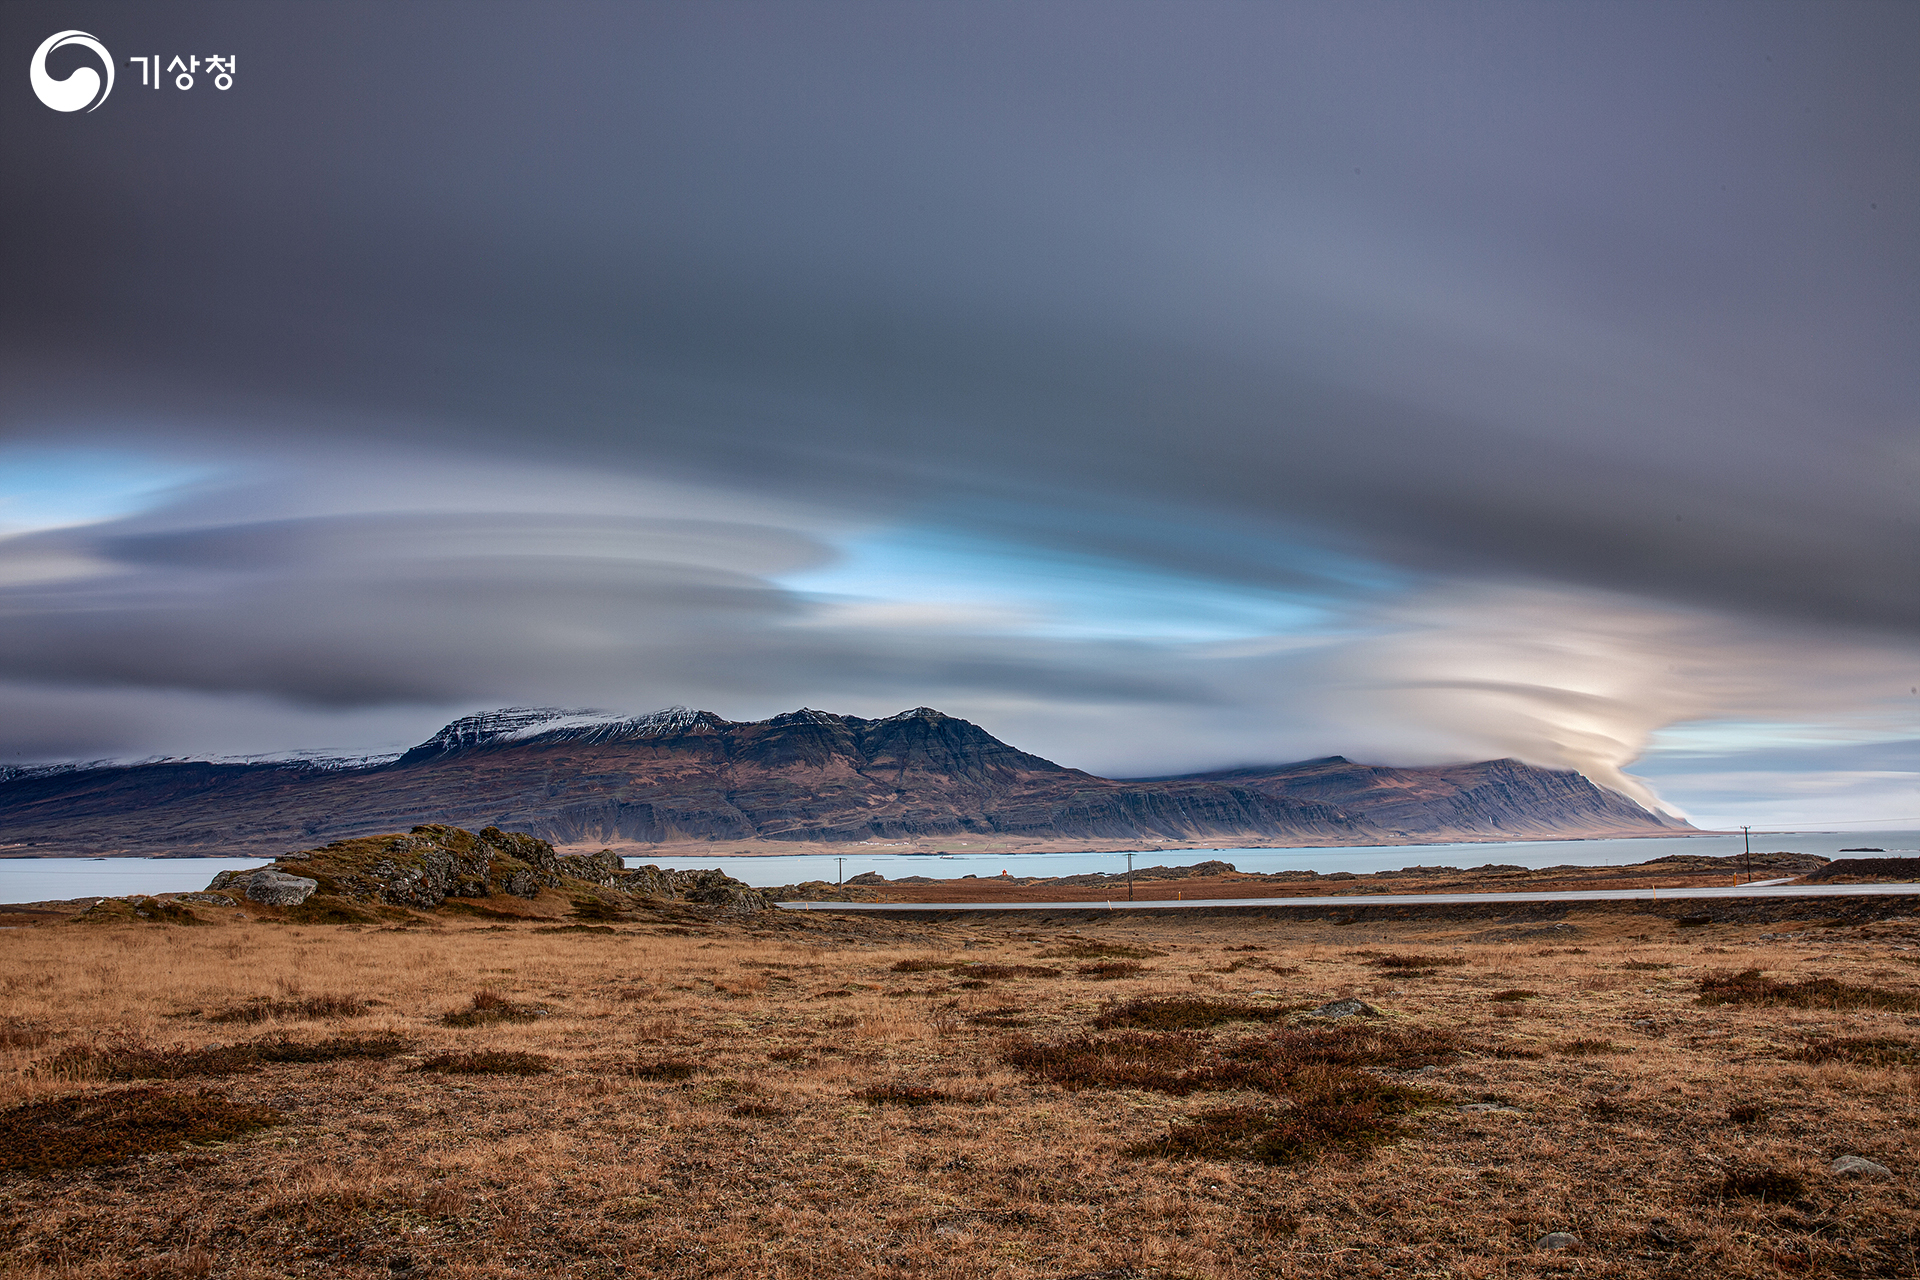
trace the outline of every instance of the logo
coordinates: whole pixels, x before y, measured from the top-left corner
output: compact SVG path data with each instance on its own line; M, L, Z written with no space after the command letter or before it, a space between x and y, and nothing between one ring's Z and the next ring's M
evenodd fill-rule
M33 90L43 105L60 112L91 111L103 103L111 92L114 80L114 62L107 49L88 33L72 30L57 33L43 42L33 56L30 73ZM103 89L100 73L89 67L79 67L64 79L54 79L46 71L46 62L50 52L68 45L77 45L90 49L100 60L106 73Z

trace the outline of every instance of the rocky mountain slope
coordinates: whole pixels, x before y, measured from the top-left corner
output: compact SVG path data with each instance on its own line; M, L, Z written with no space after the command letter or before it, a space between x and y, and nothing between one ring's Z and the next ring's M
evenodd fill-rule
M267 853L434 823L515 829L566 846L748 841L837 843L978 836L1129 842L1215 840L1333 844L1452 839L1640 835L1691 830L1569 771L1545 770L1509 760L1413 770L1361 765L1336 757L1291 765L1152 779L1108 780L1019 751L970 723L925 707L875 720L804 709L757 722L732 722L708 712L677 709L640 717L519 708L459 719L398 759L343 768L304 761L238 763L168 762L14 774L0 783L0 851L14 855Z

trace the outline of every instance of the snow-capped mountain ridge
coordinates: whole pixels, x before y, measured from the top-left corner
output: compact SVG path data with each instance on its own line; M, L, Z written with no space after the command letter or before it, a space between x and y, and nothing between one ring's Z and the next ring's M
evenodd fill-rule
M1502 760L1414 769L1359 765L1338 758L1147 780L1104 779L1019 750L969 721L921 707L876 720L806 708L748 723L681 706L637 717L580 709L512 707L457 719L396 760L256 759L227 763L186 761L14 771L0 780L0 834L45 856L65 851L242 852L309 845L440 821L471 828L493 825L575 845L974 839L1137 841L1246 840L1347 844L1668 833L1689 830L1573 774Z

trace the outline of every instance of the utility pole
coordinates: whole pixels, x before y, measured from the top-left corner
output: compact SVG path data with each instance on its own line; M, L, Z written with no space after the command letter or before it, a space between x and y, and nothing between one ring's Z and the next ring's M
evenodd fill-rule
M1134 901L1133 862L1134 854L1132 850L1126 853L1128 871L1129 900Z
M837 885L844 885L844 856L835 858L838 865L837 872Z
M1744 857L1746 868L1747 883L1752 883L1751 861L1750 826L1743 826Z

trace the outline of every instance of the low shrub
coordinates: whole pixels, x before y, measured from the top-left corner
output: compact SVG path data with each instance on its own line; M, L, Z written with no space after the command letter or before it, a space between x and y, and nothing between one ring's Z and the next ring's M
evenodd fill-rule
M1829 1037L1807 1041L1802 1047L1784 1056L1792 1060L1815 1064L1834 1062L1877 1067L1898 1067L1920 1065L1920 1054L1911 1042L1887 1037Z
M1803 1179L1794 1173L1771 1168L1729 1170L1723 1177L1717 1189L1719 1195L1775 1201L1788 1201L1801 1197L1807 1189Z
M246 1004L207 1015L207 1020L216 1023L254 1023L279 1019L286 1020L303 1019L314 1020L363 1016L369 1011L368 1003L359 997L348 995L322 995L288 1000L257 999Z
M685 1059L663 1059L632 1064L624 1069L626 1074L643 1079L665 1081L684 1081L705 1070L704 1065ZM789 1053L797 1057L807 1051L797 1050L776 1050L774 1056Z
M1002 980L1016 978L1058 978L1063 974L1060 969L1041 966L991 964L979 963L952 966L951 973L955 978Z
M394 1033L379 1033L365 1036L341 1036L315 1042L305 1042L282 1039L256 1042L250 1046L258 1061L270 1063L313 1063L344 1060L381 1060L394 1057L409 1050L413 1042Z
M1144 946L1087 942L1076 942L1036 953L1036 958L1045 959L1096 960L1103 959L1121 959L1140 960L1162 957L1168 953Z
M131 1036L114 1037L87 1045L74 1045L40 1064L42 1070L75 1078L110 1080L146 1080L229 1076L253 1071L268 1063L313 1063L351 1059L385 1059L407 1051L410 1041L391 1032L361 1037L337 1037L315 1042L305 1042L279 1037L238 1044L197 1048L153 1046Z
M512 1051L490 1050L477 1052L440 1054L416 1064L409 1070L425 1073L476 1075L481 1074L532 1075L551 1071L554 1061L546 1055Z
M1104 1037L1081 1037L1050 1044L1024 1039L1016 1041L1003 1052L1003 1061L1017 1069L1066 1088L1134 1088L1183 1095L1211 1085L1212 1077L1205 1067L1212 1051L1209 1043L1188 1034L1131 1031Z
M346 899L325 894L315 894L299 905L287 908L285 918L289 923L312 925L337 925L377 923L380 917L358 907Z
M1243 1001L1214 1000L1196 996L1143 997L1106 1007L1096 1018L1094 1024L1098 1029L1133 1028L1156 1030L1200 1029L1236 1021L1269 1022L1284 1018L1299 1006L1257 1005Z
M113 1080L161 1080L191 1077L222 1077L257 1070L258 1057L251 1047L243 1045L197 1048L152 1046L133 1036L122 1035L68 1048L37 1065L44 1072L80 1079Z
M1078 966L1076 971L1080 976L1096 980L1114 980L1134 977L1144 971L1144 967L1139 961L1119 960L1108 960Z
M1128 1147L1127 1155L1179 1158L1242 1158L1265 1164L1286 1165L1305 1162L1335 1151L1358 1156L1405 1133L1398 1117L1441 1100L1431 1094L1389 1082L1353 1068L1320 1066L1303 1069L1287 1079L1288 1106L1280 1108L1254 1106L1210 1110L1170 1124L1167 1136Z
M1385 954L1367 962L1374 967L1401 970L1427 969L1464 966L1467 962L1465 957L1412 954Z
M927 1085L891 1082L872 1086L856 1091L852 1096L860 1101L882 1105L895 1105L914 1108L949 1102L976 1104L988 1100L984 1095L956 1094Z
M1085 1036L1049 1044L1023 1039L1009 1044L1002 1057L1008 1065L1067 1088L1133 1088L1181 1095L1210 1090L1252 1089L1272 1093L1289 1092L1300 1073L1327 1068L1390 1067L1408 1069L1450 1061L1457 1055L1457 1043L1451 1033L1410 1025L1348 1022L1325 1027L1276 1029L1268 1034L1222 1044L1190 1031L1155 1032L1126 1031L1106 1036Z
M199 919L184 905L171 900L163 901L149 897L136 897L129 900L132 912L136 918L186 926L202 925L208 923Z
M449 1026L467 1028L503 1023L530 1023L548 1015L542 1007L517 1005L499 993L491 990L482 990L474 994L467 1009L450 1012L442 1016L441 1022Z
M1628 1053L1629 1049L1614 1044L1606 1039L1592 1038L1582 1038L1563 1043L1555 1047L1555 1051L1561 1055L1573 1057L1596 1056Z
M214 1092L177 1093L146 1087L106 1093L79 1094L23 1106L0 1114L0 1170L39 1173L115 1163L139 1155L172 1150L183 1145L224 1141L281 1123L284 1117L267 1107L234 1103Z
M1495 1002L1513 1003L1538 998L1539 993L1531 990L1521 989L1508 989L1493 994L1489 999Z
M1698 1003L1705 1005L1745 1004L1827 1009L1874 1008L1909 1012L1920 1011L1920 997L1910 992L1867 986L1856 986L1820 976L1796 982L1783 982L1765 977L1760 969L1750 969L1733 974L1708 975L1700 980Z

